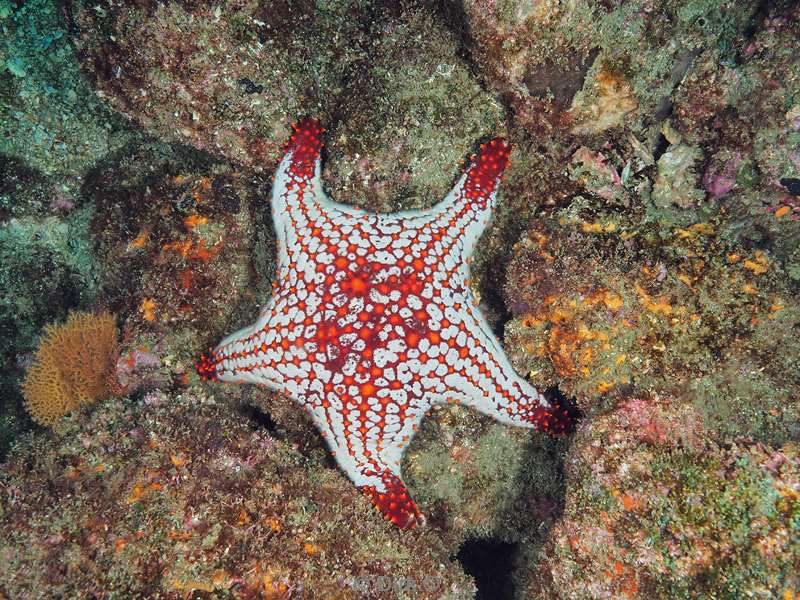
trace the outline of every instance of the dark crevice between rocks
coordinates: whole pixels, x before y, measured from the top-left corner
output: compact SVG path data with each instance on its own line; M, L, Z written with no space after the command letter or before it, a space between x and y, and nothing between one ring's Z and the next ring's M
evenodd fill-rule
M248 420L254 429L264 431L272 438L289 445L306 459L334 470L339 468L323 438L319 436L313 423L304 411L295 411L296 405L287 398L273 397L269 406L265 409L260 407L257 398L263 396L263 391L255 386L249 386L253 388L246 392L236 407L237 412ZM270 411L274 406L275 412Z
M523 464L532 465L535 470L546 469L552 482L543 489L529 471L521 470L509 485L518 491L518 498L506 507L507 514L499 519L503 523L516 523L512 529L500 532L489 538L472 538L463 543L456 556L466 572L474 578L477 589L476 599L499 600L515 598L517 592L514 582L520 580L515 571L531 567L523 565L543 547L553 526L564 513L566 498L566 478L564 461L572 442L572 434L582 415L574 400L565 395L555 385L541 392L554 407L568 412L571 426L566 435L552 437L541 434L534 434L524 451L527 456L523 460Z
M666 151L670 144L666 137L661 133L659 133L653 145L653 149L652 153L654 162L657 163L660 158Z
M506 287L508 266L512 258L514 244L528 227L528 222L523 219L519 219L510 214L506 214L496 211L494 222L484 234L484 238L478 242L479 253L482 243L485 248L485 237L492 235L492 231L502 231L504 243L488 252L486 256L478 258L479 262L478 269L471 269L471 277L479 276L478 285L480 292L480 307L494 334L499 340L503 340L505 324L510 321L513 317L507 306L504 295Z
M270 415L257 407L247 404L243 404L238 408L239 412L243 415L252 423L255 428L264 429L273 437L281 440L285 439L284 433Z
M751 40L761 25L768 16L770 7L775 4L769 0L760 0L756 9L748 25L744 30L742 35L745 40ZM740 64L742 61L740 55L737 60ZM744 49L745 44L741 45Z
M658 104L652 116L652 123L656 125L666 120L672 114L673 108L673 94L690 70L696 57L702 52L702 48L695 48L681 53L676 60L670 75L671 84L670 93L662 98Z
M485 92L489 89L484 82L479 69L472 55L472 49L475 44L470 25L462 0L439 0L431 4L431 8L439 17L441 21L454 37L457 43L456 54L465 64L470 74L476 77Z
M505 324L513 318L506 305L502 293L505 287L506 275L506 267L510 257L505 252L502 256L498 256L487 265L483 272L480 285L481 293L481 307L497 339L503 340Z
M515 588L512 576L518 550L517 544L489 538L490 539L469 539L462 544L456 557L466 572L473 577L477 588L476 600L512 600L515 596Z
M64 21L68 34L71 38L75 38L81 36L81 31L75 19L75 2L72 0L59 0L57 5Z

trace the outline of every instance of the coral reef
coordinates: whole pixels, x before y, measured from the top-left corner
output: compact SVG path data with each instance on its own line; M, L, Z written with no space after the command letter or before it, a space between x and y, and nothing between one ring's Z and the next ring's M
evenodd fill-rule
M0 474L0 593L16 599L50 596L75 597L91 589L96 595L179 598L197 594L237 598L337 597L360 598L373 594L402 599L468 599L475 589L433 530L401 533L378 517L366 498L351 493L351 484L337 470L308 459L286 442L256 428L231 406L203 396L187 395L171 397L157 391L136 402L127 400L103 404L88 417L69 417L56 426L56 436L30 436L16 447Z
M534 133L552 136L555 144L562 142L564 134L596 135L618 126L639 133L670 114L673 93L697 61L717 65L720 75L732 65L737 49L746 43L752 23L760 17L756 3L736 3L734 11L726 0L704 0L689 2L669 0L600 3L583 0L567 3L545 1L528 3L470 0L465 2L463 19L469 27L468 43L483 76L493 88L504 94L516 113L519 124ZM708 103L708 111L716 107Z
M120 315L123 332L124 377L143 384L138 368L148 362L146 380L183 379L194 356L218 334L256 313L259 297L268 294L274 262L274 240L269 217L266 181L251 172L242 172L189 148L148 142L130 146L125 153L114 155L87 174L83 192L95 208L90 226L96 255L106 266L99 292L109 307Z
M486 84L500 94L513 112L512 142L544 155L536 158L523 155L522 160L535 163L538 168L518 171L520 193L539 205L556 204L571 190L563 184L561 165L572 159L576 146L603 153L618 172L643 188L637 194L650 209L651 218L678 224L688 217L687 207L703 211L724 209L729 213L724 233L747 246L770 250L779 260L791 262L790 272L798 273L796 250L800 236L795 195L779 182L798 178L798 88L796 41L798 34L798 7L793 3L731 3L723 1L626 1L611 5L593 2L498 3L475 0L464 3L464 12L447 2L455 24L468 26L464 38ZM536 172L543 168L552 181L545 180ZM508 187L516 187L512 170Z
M272 171L293 116L309 113L332 126L326 176L338 195L367 201L365 207L383 211L430 206L445 194L452 182L451 174L477 139L496 133L502 114L501 106L471 78L454 38L431 11L413 2L379 3L365 10L350 0L328 3L325 10L308 11L281 1L268 8L252 3L216 7L169 2L152 9L145 5L109 6L98 11L93 4L76 3L74 13L80 32L75 38L85 70L111 104L163 139L180 141L240 163ZM157 38L160 43L143 49L135 40Z
M371 16L367 32L373 42L365 47L366 57L352 66L348 75L349 84L342 92L335 120L330 124L327 144L329 150L323 173L337 198L346 198L364 208L385 212L433 206L451 189L456 169L464 167L464 157L478 148L476 143L504 133L502 106L470 76L469 65L459 53L457 39L434 13L412 2L378 3Z
M691 0L554 1L469 0L204 2L0 1L0 462L0 519L0 596L469 598L494 591L519 598L796 597L798 590L798 440L800 436L800 301L800 4L791 1ZM427 208L447 191L476 142L503 135L514 147L494 219L476 246L469 287L519 375L558 399L574 399L583 414L575 438L538 440L457 406L434 409L409 448L402 465L405 479L428 523L412 532L394 532L337 471L311 421L284 397L250 386L227 388L213 401L190 370L193 357L236 326L253 320L271 292L276 250L268 201L273 173L291 122L308 113L329 126L323 184L343 203L380 211ZM24 413L21 385L43 327L78 309L118 314L120 355L112 371L130 395L63 418L45 431ZM472 569L478 556L495 581Z
M72 312L65 323L45 326L33 363L28 368L22 388L25 399L25 407L33 418L41 425L52 426L56 420L78 408L92 404L106 396L120 391L114 372L119 353L115 317L109 313L96 314Z

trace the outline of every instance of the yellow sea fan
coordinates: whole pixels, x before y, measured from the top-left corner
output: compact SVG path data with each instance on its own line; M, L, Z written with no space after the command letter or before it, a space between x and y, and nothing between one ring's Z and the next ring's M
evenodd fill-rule
M120 391L113 375L119 353L115 317L107 312L97 314L73 312L65 323L46 326L37 351L34 363L29 368L23 384L23 392L26 408L34 420L45 426L50 426L60 417L78 408L91 404L104 397Z

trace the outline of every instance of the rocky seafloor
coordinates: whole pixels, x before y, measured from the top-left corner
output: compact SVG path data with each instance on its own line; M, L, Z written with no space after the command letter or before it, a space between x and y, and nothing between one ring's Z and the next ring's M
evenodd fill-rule
M678 0L246 1L0 1L0 592L0 598L797 598L800 587L800 8L791 1ZM514 145L493 223L478 244L471 285L517 372L580 410L574 433L558 440L501 425L462 407L439 408L429 415L404 458L403 474L427 522L410 532L392 528L336 467L310 421L289 400L256 388L203 384L191 368L198 353L255 317L271 291L276 251L268 202L271 179L293 121L310 113L326 126L323 178L332 198L381 212L432 206L449 190L479 142L502 135ZM119 393L45 428L34 424L24 409L22 385L44 327L78 310L115 313L120 333Z

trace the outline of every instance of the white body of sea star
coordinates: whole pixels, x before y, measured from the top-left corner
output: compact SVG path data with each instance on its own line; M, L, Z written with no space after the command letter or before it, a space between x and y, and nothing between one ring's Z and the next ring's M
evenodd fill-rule
M387 518L403 529L414 525L420 516L400 477L400 459L425 414L435 405L451 401L466 405L508 424L562 434L569 424L566 412L556 409L513 369L474 301L468 285L470 256L491 215L500 179L507 165L510 146L500 138L483 145L471 165L444 200L430 209L382 215L332 202L323 191L320 178L321 127L315 119L305 119L298 124L277 171L272 192L272 212L278 239L279 271L274 294L255 323L229 336L197 362L202 377L226 382L257 383L286 394L307 409L340 466L357 486L365 491Z

